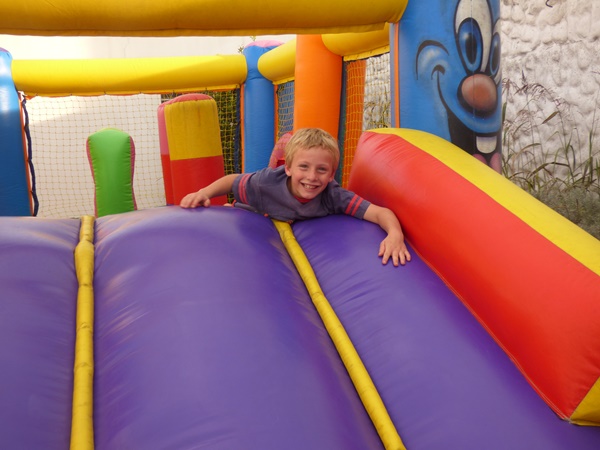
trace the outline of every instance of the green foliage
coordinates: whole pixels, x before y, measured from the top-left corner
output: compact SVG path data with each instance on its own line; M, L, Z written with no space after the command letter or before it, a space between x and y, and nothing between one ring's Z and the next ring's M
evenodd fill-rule
M592 118L592 128L585 132L585 138L581 138L580 131L569 115L569 107L550 90L537 83L529 83L523 73L519 84L509 80L503 80L503 100L502 111L503 133L503 173L510 180L600 240L600 150L595 143L596 129L596 116Z

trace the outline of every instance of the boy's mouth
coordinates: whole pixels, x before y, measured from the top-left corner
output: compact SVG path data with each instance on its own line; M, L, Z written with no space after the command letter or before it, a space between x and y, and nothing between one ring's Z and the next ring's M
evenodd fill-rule
M314 190L318 189L319 186L314 184L299 183L307 190Z

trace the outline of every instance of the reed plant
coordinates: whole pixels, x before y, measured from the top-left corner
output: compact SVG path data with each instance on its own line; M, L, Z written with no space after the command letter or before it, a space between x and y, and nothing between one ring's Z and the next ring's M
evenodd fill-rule
M503 175L544 203L600 240L600 147L596 144L597 128L597 119L594 112L589 129L583 130L576 124L568 105L550 90L538 83L530 83L522 72L521 80L515 82L507 79L503 80L503 94L502 115Z

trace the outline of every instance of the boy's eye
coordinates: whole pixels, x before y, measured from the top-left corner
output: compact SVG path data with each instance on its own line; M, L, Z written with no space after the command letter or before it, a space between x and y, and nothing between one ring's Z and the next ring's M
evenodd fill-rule
M318 171L320 173L326 173L329 171L325 168L319 168Z

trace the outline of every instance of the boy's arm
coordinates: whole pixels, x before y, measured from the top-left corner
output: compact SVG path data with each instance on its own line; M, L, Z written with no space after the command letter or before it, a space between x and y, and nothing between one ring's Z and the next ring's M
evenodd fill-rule
M195 192L188 194L181 200L180 205L183 208L194 208L199 206L210 207L210 199L219 196L229 194L232 190L233 184L238 174L230 174L219 179L207 186Z
M391 257L394 266L403 265L412 258L404 241L404 237L401 226L395 214L390 209L370 204L364 215L365 220L378 224L387 234L386 238L380 243L379 254L382 258L382 263L386 264Z

